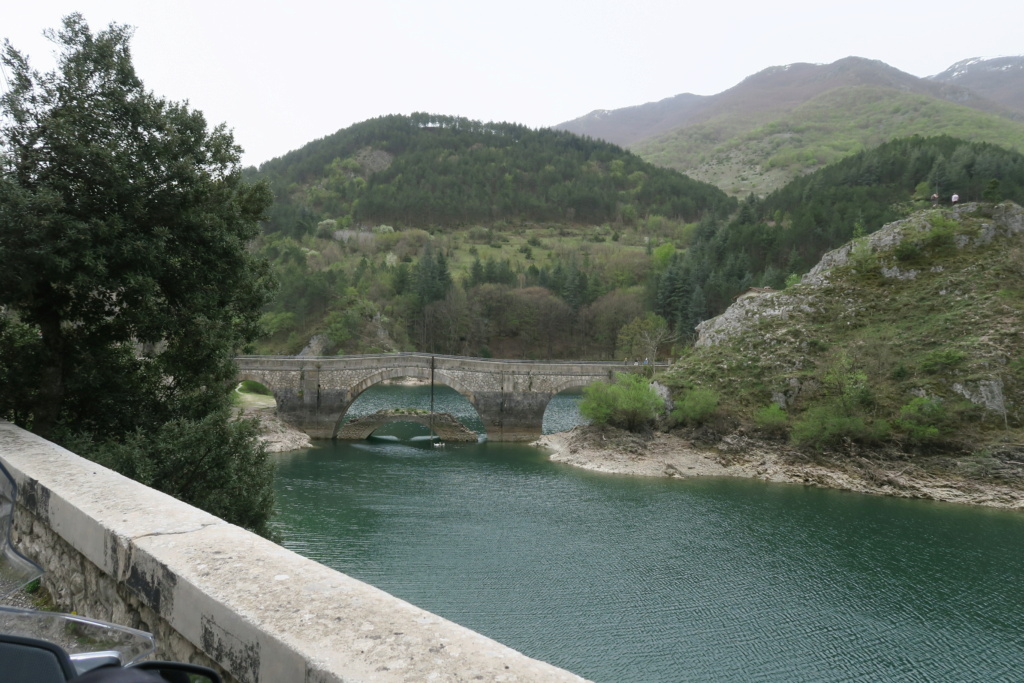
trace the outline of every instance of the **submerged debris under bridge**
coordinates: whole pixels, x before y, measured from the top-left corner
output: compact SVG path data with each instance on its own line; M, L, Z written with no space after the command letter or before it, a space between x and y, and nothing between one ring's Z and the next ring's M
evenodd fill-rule
M387 424L395 422L411 422L425 425L444 442L478 442L478 435L460 422L450 413L433 413L409 410L381 410L369 415L353 419L342 425L337 435L337 439L350 440L362 440L368 438L374 431Z

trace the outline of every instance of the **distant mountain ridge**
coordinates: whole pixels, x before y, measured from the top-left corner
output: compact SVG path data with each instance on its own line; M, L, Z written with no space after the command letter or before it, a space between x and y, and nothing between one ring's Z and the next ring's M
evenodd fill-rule
M554 127L625 146L637 141L669 131L686 121L689 117L702 111L710 97L684 93L656 102L614 110L596 110L571 122L567 122Z
M970 58L958 62L942 73L929 77L932 80L959 85L972 91L988 99L1024 113L1024 87L1020 87L1024 79L1024 55L992 58Z
M674 168L734 194L765 193L799 175L849 154L904 134L948 134L1020 149L1024 141L1024 57L964 61L931 78L919 78L876 60L850 56L827 65L802 63L770 67L750 76L732 88L712 96L682 94L656 102L610 111L600 110L554 127L626 146L653 163Z
M990 75L991 71L979 69L972 59L957 64L972 62L971 77L953 67L932 79L922 79L898 70L880 61L854 57L848 57L827 65L803 63L769 67L746 78L738 84L716 95L706 96L684 93L655 102L613 110L597 110L579 118L558 124L554 128L594 137L625 146L684 125L713 117L717 113L739 109L751 112L783 110L797 105L833 88L860 85L872 85L919 93L989 111L1002 109L997 101L990 102L974 93L962 81L973 83L979 80L972 75L984 73Z

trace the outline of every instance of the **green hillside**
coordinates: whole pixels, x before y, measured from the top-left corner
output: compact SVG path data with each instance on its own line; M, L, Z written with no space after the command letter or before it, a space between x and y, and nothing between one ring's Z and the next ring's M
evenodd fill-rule
M1020 482L1024 419L1024 339L1020 333L1024 310L1024 210L1008 202L998 205L984 203L924 210L831 252L818 269L784 291L752 297L732 306L726 314L702 325L699 344L680 360L665 379L684 403L693 392L712 393L718 409L702 418L707 427L722 432L739 429L771 438L787 438L805 448L843 450L840 459L856 467L858 448L888 449L917 455L909 466L926 465L959 475Z
M338 228L367 227L384 224L405 228L439 228L513 221L541 221L577 224L634 224L641 218L656 216L692 222L709 213L729 210L731 201L717 188L648 163L617 146L563 132L505 123L482 123L460 118L415 113L411 116L387 116L360 123L262 165L257 175L271 181L277 201L265 230L295 235L310 232L325 221Z
M693 177L714 184L735 196L762 195L784 186L788 181L860 151L871 148L889 140L915 135L947 135L970 141L985 142L1024 151L1024 123L937 98L874 85L835 87L783 113L743 108L722 113L664 135L638 142L631 147L643 158L658 165L679 170Z
M655 312L683 342L693 339L695 324L724 310L736 295L752 286L783 287L788 280L807 271L826 251L930 204L929 195L938 189L944 200L957 191L964 201L1005 198L1024 203L1024 157L1013 151L947 137L911 138L889 142L797 179L764 199L749 197L728 217L719 206L695 222L656 215L596 224L512 219L421 228L385 223L359 228L350 216L334 219L315 214L305 223L270 224L257 246L271 261L282 286L263 318L269 333L255 350L266 353L298 353L315 337L317 353L422 350L463 355L520 358L613 358L632 354L620 342L620 331L635 319ZM307 198L321 183L290 183L294 195ZM304 178L300 164L282 167L277 183L287 177ZM278 216L296 209L294 200Z
M408 350L516 358L613 357L620 327L650 309L654 280L677 245L686 245L699 220L726 219L737 203L715 187L651 165L616 146L550 130L533 131L513 124L482 124L463 119L420 115L385 117L351 127L249 172L270 181L277 199L256 248L271 260L281 288L263 318L269 334L255 350L270 353L299 353L313 337L320 353Z
M703 222L685 251L680 250L659 279L655 310L683 335L691 334L695 324L726 309L734 296L752 286L783 287L788 278L806 272L826 252L855 237L868 234L918 208L931 205L930 195L937 192L946 205L954 192L959 194L961 201L1007 199L1024 203L1024 156L990 144L968 142L947 136L924 138L918 136L890 141L801 177L761 200L750 195L730 222Z

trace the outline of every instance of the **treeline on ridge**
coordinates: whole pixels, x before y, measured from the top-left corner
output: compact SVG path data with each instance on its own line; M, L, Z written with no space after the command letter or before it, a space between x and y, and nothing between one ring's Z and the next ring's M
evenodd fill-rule
M326 219L339 228L393 224L403 227L453 226L506 220L553 221L592 224L632 221L654 215L691 222L709 213L727 214L736 202L714 186L653 165L613 144L549 129L533 129L513 123L482 123L458 117L415 114L384 116L356 124L267 163L249 174L268 179L277 198L265 230L297 235L311 232Z

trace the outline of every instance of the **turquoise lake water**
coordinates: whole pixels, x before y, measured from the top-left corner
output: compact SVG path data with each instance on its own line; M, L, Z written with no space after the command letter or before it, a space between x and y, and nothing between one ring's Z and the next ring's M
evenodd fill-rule
M666 480L603 475L549 462L541 451L523 445L493 443L432 447L421 426L399 425L386 437L365 442L331 444L280 456L277 485L280 514L276 520L287 547L526 653L596 681L1022 681L1024 674L1024 513L904 500L739 479ZM355 412L372 412L380 407L421 407L430 387L381 387L368 390ZM545 431L557 431L577 420L574 399L559 396L547 415ZM454 392L438 387L435 407L473 421L472 407Z

